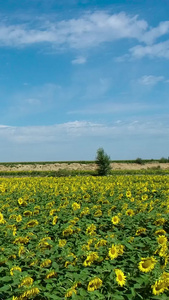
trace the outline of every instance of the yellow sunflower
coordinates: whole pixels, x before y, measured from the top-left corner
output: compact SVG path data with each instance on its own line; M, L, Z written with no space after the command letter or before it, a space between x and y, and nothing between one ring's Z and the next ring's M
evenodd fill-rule
M53 270L51 271L46 275L45 279L49 279L52 278L57 277L57 273Z
M146 273L149 272L154 269L156 263L156 259L153 257L148 257L146 258L142 258L140 263L139 261L139 267L138 265L139 270Z
M130 198L131 196L131 191L128 190L126 193L127 198Z
M5 222L4 221L3 215L4 214L0 213L0 224Z
M134 213L133 209L129 209L126 211L126 215L131 217L135 214Z
M138 228L136 232L136 236L138 236L146 232L146 228L140 227L142 228Z
M165 281L166 280L157 280L153 286L152 284L152 292L154 295L158 295L163 293L168 286Z
M118 247L117 246L113 244L111 248L109 248L109 256L112 260L113 259L117 258L119 254L118 251Z
M120 284L121 288L124 284L125 286L126 277L123 272L123 271L119 269L115 269L116 279L116 280L119 286Z
M155 233L157 235L166 235L166 231L162 229L158 229L160 230L156 230Z
M19 288L23 286L29 287L30 286L33 284L33 279L32 278L28 276L29 277L26 277L24 278L19 286Z
M166 245L167 241L167 237L164 235L159 235L159 237L157 237L157 240L158 244L162 246L162 245Z
M56 224L58 220L58 216L54 216L53 218L52 225L56 225Z
M96 278L92 280L89 282L87 290L89 291L93 291L101 287L102 285L102 280L100 278L96 277Z
M64 247L66 245L67 241L64 239L59 239L59 247Z
M113 216L111 220L114 225L116 225L120 222L120 218L118 216L114 216L114 218Z
M10 275L13 276L14 275L14 271L17 271L22 272L22 270L19 266L15 266L11 268L10 271Z
M16 218L16 222L18 222L18 223L22 221L22 216L20 215L19 214Z

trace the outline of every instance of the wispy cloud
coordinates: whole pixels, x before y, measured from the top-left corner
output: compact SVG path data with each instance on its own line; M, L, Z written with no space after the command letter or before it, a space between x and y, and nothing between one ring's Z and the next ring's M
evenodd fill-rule
M57 124L50 126L25 126L21 127L13 126L0 125L0 137L1 147L0 149L1 161L41 161L50 160L54 161L59 160L78 160L93 159L97 149L102 145L111 155L112 159L132 159L137 157L152 158L162 157L167 155L167 150L163 150L160 148L168 149L168 136L169 134L168 115L154 118L126 120L117 119L117 121L109 123L105 123L81 121L76 121ZM113 150L112 147L112 141L113 143Z
M86 57L84 57L80 56L80 57L75 58L77 59L72 60L72 64L85 64L87 60Z
M0 27L0 47L5 46L18 47L41 43L47 43L55 45L56 47L61 46L67 46L78 49L80 48L93 47L105 42L111 42L120 39L129 38L138 40L147 44L151 44L159 37L168 33L169 31L169 21L161 22L157 27L149 29L148 23L143 19L141 19L137 16L130 16L123 12L116 14L112 14L105 11L95 11L86 13L79 17L66 20L58 21L51 20L49 15L49 19L43 20L43 23L30 21L25 23L21 22L18 24L12 24L1 22Z
M32 22L24 24L12 24L0 23L0 46L8 46L15 47L24 46L41 43L48 43L62 46L66 45L72 48L83 48L96 46L101 43L124 38L130 38L141 39L142 34L144 33L148 26L147 22L143 20L139 20L137 16L131 17L124 13L112 14L102 11L91 13L87 13L80 17L79 18L59 21L47 21L42 24L44 25L38 23L32 24Z
M148 85L152 86L155 85L160 82L165 80L164 76L157 76L149 75L145 75L141 77L138 81L140 84L144 85Z
M124 135L131 135L136 134L147 135L151 134L156 135L162 134L169 135L169 127L165 121L161 119L153 120L139 120L123 121L119 120L113 123L109 124L97 123L85 121L78 121L70 122L48 126L31 126L17 127L0 125L0 139L4 139L15 143L24 144L26 143L31 144L37 144L50 143L62 141L62 142L67 141L73 140L78 138L95 137L102 137L120 134Z
M138 59L142 58L146 56L153 58L155 58L156 57L169 59L169 40L162 42L151 45L141 46L143 45L138 45L130 49L130 53L134 58L138 58Z
M164 35L168 34L169 32L169 21L163 21L165 22L160 22L158 26L157 27L151 28L146 32L144 34L142 38L142 41L149 45L153 44L156 40Z
M68 114L78 114L85 115L92 114L90 115L103 114L123 113L129 114L128 113L134 112L134 113L142 111L142 112L150 110L156 110L160 108L160 105L157 105L153 104L153 107L151 104L143 103L130 102L126 103L121 103L113 102L115 103L109 102L105 102L103 103L99 103L95 105L89 105L88 107L84 107L81 109L68 112Z
M54 51L60 49L65 50L69 48L78 50L83 49L87 49L93 47L97 47L102 44L107 42L111 43L123 39L132 39L139 44L129 49L129 52L117 58L117 61L122 61L128 59L130 56L138 59L145 56L154 57L161 57L169 59L169 41L165 39L169 31L169 21L160 22L156 27L151 27L146 20L140 19L138 15L132 16L122 12L114 15L107 11L99 10L101 11L87 12L76 18L57 20L57 17L52 16L49 15L42 18L30 20L26 17L26 22L23 22L23 18L17 23L15 17L11 22L7 21L1 21L0 26L0 47L27 47L33 45L43 44L43 46L48 45ZM86 58L82 56L79 56L72 61L72 64L83 64L86 62ZM163 36L163 41L158 43L157 40ZM50 53L49 48L45 50Z

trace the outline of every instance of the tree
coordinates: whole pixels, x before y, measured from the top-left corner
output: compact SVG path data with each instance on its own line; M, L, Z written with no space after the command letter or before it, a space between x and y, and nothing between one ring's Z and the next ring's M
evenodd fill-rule
M109 174L111 170L111 165L110 167L111 160L110 162L110 157L105 153L103 148L100 148L97 150L96 163L98 167L98 175L101 176L105 176Z

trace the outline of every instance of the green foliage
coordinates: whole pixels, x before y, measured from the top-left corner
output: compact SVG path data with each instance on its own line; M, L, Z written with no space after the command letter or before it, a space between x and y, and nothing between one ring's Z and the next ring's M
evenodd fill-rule
M140 158L138 158L134 161L138 164L139 164L143 165L144 163L144 161Z
M159 161L161 163L165 163L169 162L169 159L167 158L162 157Z
M151 300L155 299L164 300L169 299L169 282L166 280L166 287L164 291L157 286L156 293L154 293L152 287L159 279L162 274L168 274L168 263L160 254L161 245L158 240L159 234L166 234L166 260L169 254L167 237L169 232L168 199L168 191L169 181L168 176L146 176L119 176L97 177L86 176L82 177L38 178L0 178L0 204L1 208L0 237L0 273L1 277L0 288L0 299L17 300L21 299L48 300L70 299L109 300ZM145 271L140 269L139 265L143 258L154 257L156 262L153 268ZM120 269L126 278L121 286L117 279L115 269ZM94 286L93 290L88 289L89 284L94 278L99 278L103 284ZM113 245L117 248L117 257L110 257L110 250ZM25 278L33 278L33 283L23 284ZM17 266L22 270L15 269L12 276L11 269ZM32 220L37 221L33 226L28 226ZM46 259L52 261L47 265L43 264ZM32 291L28 297L24 296L25 292ZM22 216L20 222L17 216ZM57 222L52 222L57 216ZM61 245L60 241L66 243Z
M96 163L98 167L98 175L101 176L105 176L109 174L111 170L111 165L110 167L111 160L110 162L110 157L105 153L103 148L100 148L97 150Z

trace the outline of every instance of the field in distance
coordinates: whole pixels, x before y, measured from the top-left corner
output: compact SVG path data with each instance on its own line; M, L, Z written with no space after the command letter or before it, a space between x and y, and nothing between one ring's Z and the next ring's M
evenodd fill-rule
M66 161L64 162L26 162L0 163L0 171L48 171L69 170L79 170L94 171L98 168L94 161ZM164 169L169 169L169 162L167 162L163 163L158 160L144 160L143 159L142 164L137 163L134 161L112 161L111 164L112 170L138 170L157 169L155 168Z

